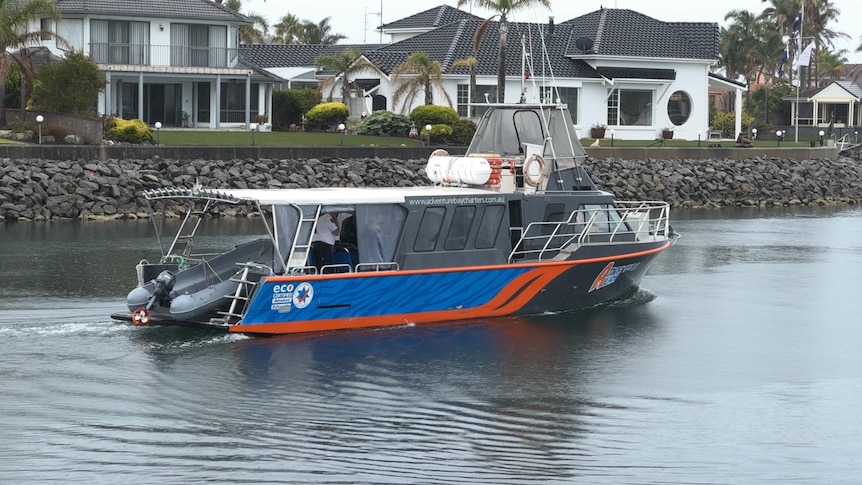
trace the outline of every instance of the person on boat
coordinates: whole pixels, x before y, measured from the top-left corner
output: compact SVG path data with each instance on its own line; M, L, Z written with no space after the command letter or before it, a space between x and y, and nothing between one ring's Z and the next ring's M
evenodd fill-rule
M340 236L340 241L342 245L348 245L357 246L356 222L355 217L352 213L350 216L345 219L342 223L342 228Z
M340 232L337 221L337 213L328 213L320 215L316 224L315 231L312 241L312 250L315 257L315 265L320 273L322 266L332 264L333 260L332 252L337 238Z

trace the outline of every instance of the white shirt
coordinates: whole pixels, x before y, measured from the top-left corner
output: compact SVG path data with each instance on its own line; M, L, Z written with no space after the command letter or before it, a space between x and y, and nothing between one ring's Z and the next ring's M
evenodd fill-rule
M320 241L330 245L334 245L336 241L336 236L338 233L338 227L333 220L332 216L329 214L322 214L318 220L316 226L315 233L311 242Z

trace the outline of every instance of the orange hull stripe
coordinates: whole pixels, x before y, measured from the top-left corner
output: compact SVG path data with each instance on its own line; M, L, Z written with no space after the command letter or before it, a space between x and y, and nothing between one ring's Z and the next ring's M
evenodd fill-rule
M339 330L401 325L412 323L427 323L451 320L463 320L510 315L524 306L555 278L572 267L585 264L635 258L660 252L669 246L670 242L658 248L629 254L573 261L542 263L534 269L516 278L487 303L473 308L461 308L428 312L349 318L351 319L325 319L294 322L236 325L230 327L230 332L269 334L282 334ZM399 274L412 274L438 272L433 270L417 270L419 271L399 272ZM276 282L295 277L269 277L266 282ZM472 269L488 269L488 267L475 267ZM506 269L512 266L495 266ZM454 270L463 270L466 268L458 268Z

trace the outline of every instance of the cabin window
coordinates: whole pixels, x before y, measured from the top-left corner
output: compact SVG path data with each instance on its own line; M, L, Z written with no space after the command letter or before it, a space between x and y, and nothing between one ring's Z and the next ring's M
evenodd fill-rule
M476 206L462 206L456 208L451 222L444 246L445 250L463 250L466 246L467 239L473 222L476 210Z
M586 205L582 208L587 212L587 220L592 219L594 214L593 224L591 232L608 233L613 232L613 229L618 226L622 220L619 213L616 208L610 205Z
M436 246L445 213L445 207L429 207L425 209L414 244L414 251L433 251Z
M565 206L562 204L548 204L546 208L544 220L547 224L543 224L541 230L542 235L551 235L557 228L557 224L566 220L565 213Z
M475 244L475 249L485 249L494 247L499 230L505 211L504 206L498 205L492 205L485 208L477 233Z

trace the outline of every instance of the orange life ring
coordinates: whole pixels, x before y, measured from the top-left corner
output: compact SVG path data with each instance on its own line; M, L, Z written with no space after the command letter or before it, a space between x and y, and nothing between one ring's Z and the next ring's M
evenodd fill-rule
M150 321L150 311L143 307L137 309L133 312L131 316L132 322L135 326L147 326Z

